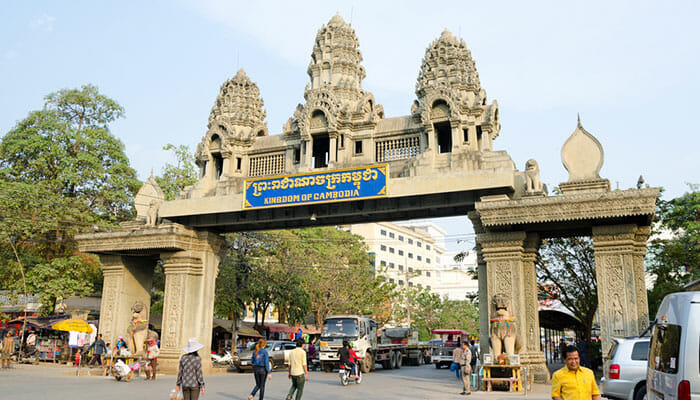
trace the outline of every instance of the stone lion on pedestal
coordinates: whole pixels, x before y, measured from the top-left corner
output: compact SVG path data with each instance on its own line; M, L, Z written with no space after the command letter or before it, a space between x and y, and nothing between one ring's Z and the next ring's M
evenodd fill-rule
M148 329L148 319L146 319L146 307L144 303L140 301L136 301L132 307L132 318L127 329L126 341L132 355L139 356L144 354L145 342L149 337L153 337L157 340L159 335L153 331Z
M512 315L510 308L510 300L503 294L495 294L492 300L492 312L490 320L490 337L495 361L503 353L510 355L519 353L522 343L522 341L518 333L516 320Z

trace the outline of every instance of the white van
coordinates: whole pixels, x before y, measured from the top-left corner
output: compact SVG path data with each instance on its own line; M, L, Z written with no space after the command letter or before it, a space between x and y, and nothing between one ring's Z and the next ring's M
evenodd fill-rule
M656 323L652 331L647 374L647 400L700 400L700 291L675 293L666 296L663 300L656 317Z

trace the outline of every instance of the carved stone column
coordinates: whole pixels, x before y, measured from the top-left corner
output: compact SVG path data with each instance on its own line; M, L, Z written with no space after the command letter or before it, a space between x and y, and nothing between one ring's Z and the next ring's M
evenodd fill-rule
M516 332L520 336L522 345L520 352L522 363L529 366L537 382L546 382L549 378L546 367L544 355L539 349L539 324L537 312L537 297L534 263L539 243L539 236L522 232L477 233L477 241L481 246L482 254L487 266L487 282L486 289L490 315L491 309L490 304L494 294L503 294L509 298L512 307L511 311L516 323ZM483 340L489 337L488 326L486 330L481 332Z
M115 255L108 255L100 254L100 259L102 266L104 280L100 313L100 332L105 340L115 344L118 336L125 336L132 316L131 307L138 301L144 302L148 311L150 307L150 291L152 284L153 267L155 266L155 258L138 258Z
M648 308L646 308L646 289L643 277L643 253L637 243L645 237L644 230L639 231L637 225L596 226L592 228L593 240L595 255L598 298L602 345L602 355L606 357L611 345L611 337L616 336L620 337L638 335L644 330L640 328L648 324ZM641 268L640 272L635 271Z
M638 227L635 236L635 251L633 264L634 268L635 287L637 294L637 298L638 328L640 333L647 329L649 325L650 315L649 317L648 296L646 286L646 278L644 261L647 250L647 242L651 232L651 226L645 226L643 227Z
M164 271L166 276L163 311L163 321L159 367L164 373L177 373L178 361L189 338L196 337L205 347L199 352L203 362L203 367L207 373L211 366L210 357L214 296L214 289L220 257L219 252L222 240L215 234L208 232L197 232L198 240L192 240L185 250L160 254L164 264Z
M479 310L480 350L482 355L490 352L490 343L488 339L489 335L489 305L490 303L488 291L488 274L486 261L484 260L482 247L477 239L475 248L477 255L478 288ZM468 214L477 237L485 233L485 231L481 222L478 212L473 211Z
M527 377L533 380L539 382L549 383L550 376L546 366L546 361L544 353L541 349L540 338L539 310L536 268L535 262L536 262L541 242L539 235L532 233L528 233L523 245L522 270L523 278L522 283L524 293L525 315L525 344L520 353L522 362L531 366L530 372Z

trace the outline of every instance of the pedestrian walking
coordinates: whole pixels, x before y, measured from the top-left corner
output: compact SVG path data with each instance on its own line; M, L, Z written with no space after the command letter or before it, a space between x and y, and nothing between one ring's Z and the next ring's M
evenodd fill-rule
M463 351L461 341L459 345L453 350L452 364L450 366L450 371L454 371L457 379L461 379L461 371L460 364Z
M593 371L585 367L580 366L580 357L578 349L573 346L569 346L564 349L564 353L565 366L555 372L552 377L552 391L551 395L553 400L600 400L601 396L598 388L595 382L595 377Z
M205 385L202 374L202 361L197 351L204 347L196 338L189 338L187 347L183 348L184 355L180 359L177 379L176 384L176 392L182 390L184 400L198 400L200 393L204 396L205 390Z
M252 362L254 373L255 385L251 393L248 397L248 400L252 400L257 392L259 391L259 400L264 400L264 395L266 380L271 378L270 371L271 373L269 358L269 354L266 349L266 340L261 338L256 343L252 357Z
M462 348L461 357L459 363L462 374L463 390L460 394L463 395L470 395L471 393L470 383L471 367L472 354L466 341L462 342Z
M93 350L93 356L89 364L90 368L97 362L101 368L103 365L102 355L107 353L107 347L105 343L102 339L101 334L98 334L94 343L90 346L89 350Z
M75 355L75 361L76 371L76 376L79 376L80 372L81 365L82 359L82 353L81 355L82 350L79 348L78 348Z
M477 363L480 356L478 347L474 340L471 339L469 349L471 352L471 363L470 361L471 372L474 374L477 372ZM471 380L472 386L476 388L476 375L474 375Z
M296 348L289 353L289 368L288 377L293 382L286 398L286 400L291 400L296 390L296 395L295 400L301 400L305 383L305 381L309 381L309 376L306 355L306 353L303 348L304 343L303 339L300 338L296 340Z
M146 375L146 379L156 380L157 363L159 354L159 350L158 346L154 337L148 337L147 356Z
M0 360L2 363L2 369L9 369L10 367L11 356L15 348L15 344L10 331L8 330L5 337L2 342L2 350L0 354Z

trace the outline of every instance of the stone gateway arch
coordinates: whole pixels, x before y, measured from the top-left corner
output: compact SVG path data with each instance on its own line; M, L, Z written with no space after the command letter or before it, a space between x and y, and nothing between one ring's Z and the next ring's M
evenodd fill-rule
M151 176L135 197L136 220L121 224L120 230L79 235L80 251L98 254L103 265L104 278L100 329L107 341L124 334L131 322L131 306L139 300L149 308L153 269L160 259L166 275L160 361L162 371L175 371L181 350L190 336L206 344L200 355L209 361L215 283L223 242L219 234L226 232L462 215L471 219L477 233L481 338L489 337L489 304L494 295L502 294L511 304L521 342L521 362L533 366L537 380L549 379L540 345L535 266L534 261L542 238L581 235L593 236L599 293L601 323L605 355L612 335L638 335L649 323L643 261L659 189L610 190L609 182L598 175L604 159L601 144L579 124L562 148L562 160L571 178L560 185L562 195L548 196L539 178L537 162L531 159L520 172L506 152L493 150L501 128L497 101L488 101L466 43L446 30L428 46L417 78L416 93L409 115L389 118L371 93L361 88L365 73L355 31L337 14L317 32L307 73L310 79L304 92L305 103L298 105L278 135L269 135L260 91L242 69L222 85L211 112L206 132L195 152L201 174L198 183L184 189L176 200L167 201Z

